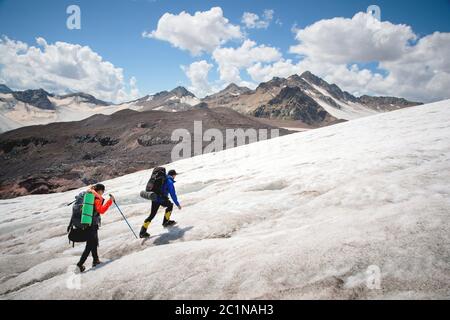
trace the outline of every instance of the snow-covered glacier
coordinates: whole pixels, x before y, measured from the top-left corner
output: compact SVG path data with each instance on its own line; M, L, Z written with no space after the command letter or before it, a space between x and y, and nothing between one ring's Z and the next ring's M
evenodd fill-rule
M368 117L332 126L286 136L237 148L179 161L166 166L180 172L176 186L184 209L174 211L173 217L179 225L171 230L162 229L162 210L148 230L154 236L144 245L132 235L116 208L112 207L102 219L99 253L104 265L79 275L72 271L85 245L70 246L65 232L71 213L69 203L80 190L57 194L29 196L0 201L0 294L2 299L206 299L227 298L262 299L347 299L450 298L450 100ZM104 182L137 232L149 212L150 203L138 196L150 176L150 169Z

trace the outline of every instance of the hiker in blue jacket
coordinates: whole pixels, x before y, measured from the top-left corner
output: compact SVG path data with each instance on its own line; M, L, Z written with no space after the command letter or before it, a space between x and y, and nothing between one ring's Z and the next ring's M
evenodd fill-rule
M148 227L155 216L160 206L166 207L165 213L163 221L163 227L170 227L176 224L176 221L170 219L172 213L173 207L173 203L169 199L169 195L179 210L182 210L181 206L178 201L177 196L174 185L177 172L174 170L170 170L167 175L161 189L161 194L158 195L157 200L152 202L151 212L149 216L145 221L140 231L140 238L147 238L150 236L147 232Z

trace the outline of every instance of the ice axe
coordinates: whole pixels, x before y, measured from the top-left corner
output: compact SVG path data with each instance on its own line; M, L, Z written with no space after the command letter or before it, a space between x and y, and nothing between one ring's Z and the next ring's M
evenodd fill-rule
M118 205L117 204L115 200L113 201L115 205L119 211L125 221L130 229L133 233L137 240L138 238L128 221Z

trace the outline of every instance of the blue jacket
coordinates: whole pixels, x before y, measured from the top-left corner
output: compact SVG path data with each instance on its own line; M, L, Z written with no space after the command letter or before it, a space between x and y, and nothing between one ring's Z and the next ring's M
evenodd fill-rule
M167 175L166 178L165 182L162 188L162 190L163 196L167 198L170 193L170 195L171 197L176 206L179 206L179 204L176 193L174 185L175 182L172 176Z

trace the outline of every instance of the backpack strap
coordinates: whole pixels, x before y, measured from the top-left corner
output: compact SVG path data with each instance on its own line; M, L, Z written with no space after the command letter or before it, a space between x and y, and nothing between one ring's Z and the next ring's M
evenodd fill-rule
M67 228L67 233L68 233L72 230L73 226L73 224L71 220Z
M67 228L67 232L70 233L74 228L72 222L70 222L69 226ZM75 243L73 240L72 243L73 249L75 244ZM69 246L71 242L71 241L69 238Z

